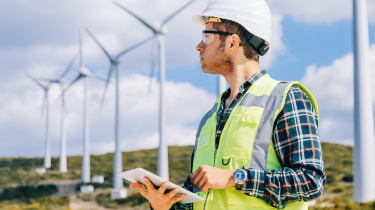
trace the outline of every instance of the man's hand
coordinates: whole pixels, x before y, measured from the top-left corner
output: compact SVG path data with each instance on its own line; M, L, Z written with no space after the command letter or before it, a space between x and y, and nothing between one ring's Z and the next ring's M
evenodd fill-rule
M138 190L145 198L147 198L154 210L169 210L172 206L175 203L183 199L186 195L184 194L174 197L179 191L178 187L166 194L164 194L164 193L168 186L167 182L163 183L159 188L160 189L155 189L155 188L151 182L147 177L143 177L147 188L146 190L140 183L132 183L129 188L134 188Z
M204 165L202 165L190 175L190 178L195 187L204 192L206 192L212 189L212 188L217 189L224 189L230 187L235 186L235 181L233 175L236 169L221 169Z

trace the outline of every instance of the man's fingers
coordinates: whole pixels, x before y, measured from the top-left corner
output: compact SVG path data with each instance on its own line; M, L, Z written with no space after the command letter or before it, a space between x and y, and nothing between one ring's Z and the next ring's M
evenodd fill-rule
M172 204L173 204L181 200L187 196L185 194L181 194L181 195L174 197L170 200Z
M197 185L201 179L202 179L205 174L205 173L202 169L195 177L192 181L194 186L198 186Z
M203 166L200 167L194 171L194 172L190 174L190 178L193 182L193 180L198 173L199 175L200 170L201 172L202 167Z
M154 192L156 190L153 185L149 179L150 178L144 177L144 179L147 189L151 191L152 192Z
M202 186L201 191L204 192L208 192L212 187L210 183L207 182Z
M147 192L147 188L146 190L140 183L132 183L131 185L130 183L130 188L134 188L138 190L141 194L142 196L146 197Z
M203 177L202 177L196 185L195 184L196 188L197 188L201 190L203 186L204 186L207 181L207 177L205 176Z
M180 189L176 188L174 189L170 192L166 194L167 199L170 200L180 191L178 190Z
M159 196L162 196L167 188L168 186L168 182L163 183L160 187L159 186L158 192L157 192Z

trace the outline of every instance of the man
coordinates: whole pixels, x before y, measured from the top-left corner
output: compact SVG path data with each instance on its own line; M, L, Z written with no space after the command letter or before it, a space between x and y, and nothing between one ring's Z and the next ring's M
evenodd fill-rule
M153 209L216 209L308 209L308 203L321 195L325 184L324 164L318 133L318 113L317 104L311 93L298 82L282 82L271 79L266 70L259 69L259 55L264 55L270 47L271 27L271 13L264 0L216 0L202 14L193 17L194 22L205 27L202 40L196 48L200 53L200 61L203 72L223 75L231 87L221 95L211 110L204 115L198 128L197 137L191 160L192 171L183 187L203 197L205 201L183 205L176 202L184 198L184 195L175 197L177 190L164 194L167 184L156 190L146 177L147 189L135 183L130 186L136 188L149 200Z

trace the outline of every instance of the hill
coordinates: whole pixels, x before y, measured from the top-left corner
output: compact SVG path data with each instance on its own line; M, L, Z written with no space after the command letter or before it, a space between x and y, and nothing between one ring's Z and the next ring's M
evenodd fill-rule
M375 209L375 203L369 204L362 204L354 203L352 198L353 190L353 147L329 143L322 143L327 179L327 183L322 195L317 201L317 206L309 209ZM43 166L43 158L0 158L0 189L7 189L11 187L47 184L58 183L59 180L79 180L81 176L81 156L70 156L68 159L68 173L62 174L58 173L59 163L58 158L52 158L52 166L44 175L39 175L35 172L35 168ZM116 201L109 200L109 188L112 182L113 168L113 153L109 153L102 155L91 155L91 176L98 175L103 175L106 181L104 185L100 186L96 185L96 189L103 188L103 193L88 196L76 193L76 197L81 200L96 201L100 206L115 208L121 206L136 206L146 202L143 198L136 194L132 194L129 198ZM170 181L182 185L186 177L190 172L190 157L193 146L170 146L169 151ZM142 167L154 173L157 171L157 149L143 150L129 152L123 152L123 171L138 167ZM61 197L65 202L60 202L60 206L67 206L70 197ZM8 205L12 202L8 200L0 202L0 206ZM21 203L26 201L13 200ZM126 187L129 183L124 182ZM59 199L52 197L47 197L53 199ZM59 203L59 201L51 201L52 202ZM41 210L44 207L40 206Z

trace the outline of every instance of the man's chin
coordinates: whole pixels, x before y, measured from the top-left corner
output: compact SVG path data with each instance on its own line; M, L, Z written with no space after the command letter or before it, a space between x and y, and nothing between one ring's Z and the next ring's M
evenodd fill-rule
M204 65L201 66L202 72L207 73L211 73L208 68Z
M202 71L203 73L212 74L218 74L218 72L212 71L212 69L203 68L202 66Z

